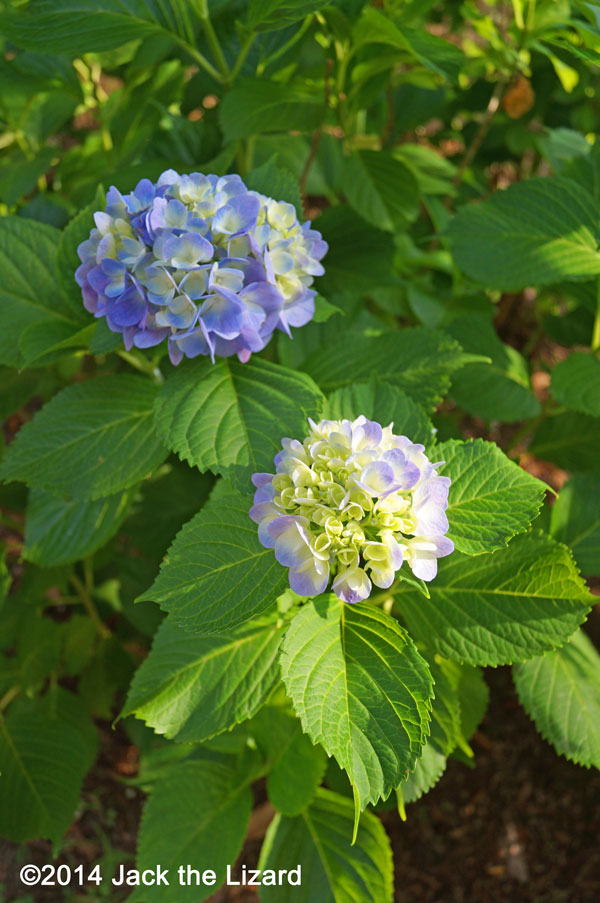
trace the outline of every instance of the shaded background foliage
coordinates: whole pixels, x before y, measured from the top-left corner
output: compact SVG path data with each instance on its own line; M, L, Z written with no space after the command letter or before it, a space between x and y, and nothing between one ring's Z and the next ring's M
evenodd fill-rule
M430 418L448 452L454 439L490 438L525 470L559 491L534 522L538 534L505 542L534 520L542 495L530 482L510 501L516 524L504 536L485 535L495 515L470 497L469 517L450 521L457 547L467 555L496 548L510 571L547 553L572 586L582 610L590 604L566 550L558 563L553 538L570 546L577 567L595 590L599 569L600 320L597 289L600 152L597 143L600 6L595 2L40 1L0 5L0 408L7 454L1 491L0 834L19 843L46 837L71 865L101 860L106 871L131 860L142 794L154 790L144 818L161 825L178 787L203 806L204 786L211 786L210 810L221 817L222 854L235 860L254 799L239 770L257 779L246 855L257 857L262 815L273 803L291 826L307 803L353 827L344 774L330 763L324 778L329 791L313 797L326 765L320 749L309 744L282 698L242 695L230 720L205 726L211 694L192 701L181 723L173 719L167 687L163 706L149 664L188 637L190 662L203 667L198 637L181 634L165 571L153 586L162 559L183 523L227 510L231 528L248 527L238 498L216 487L214 473L243 492L254 465L240 439L249 420L258 438L251 449L267 470L275 441L286 431L301 437L306 414L316 414L324 392L330 417L361 413L428 435ZM102 321L90 321L72 276L104 188L128 190L163 171L240 172L249 187L292 202L322 231L330 245L315 320L247 365L195 361L174 373L161 353L126 353ZM443 837L483 820L468 743L486 708L487 692L479 671L465 669L456 683L455 653L478 665L513 661L518 613L499 644L465 648L463 625L439 625L440 642L420 645L433 671L441 703L434 709L437 748L404 789L408 825L389 811L383 817L397 849L422 829L438 857L423 861L424 871L438 869L429 883L412 874L408 892L400 857L395 899L462 899L461 894L583 903L598 899L583 840L574 864L545 884L538 875L574 841L546 838L544 861L534 858L535 834L557 810L534 778L526 774L517 789L524 802L542 795L516 829L514 811L502 822L502 844L491 838L463 879L439 864L456 856ZM599 764L597 655L583 633L559 650L514 665L514 679L522 704L557 751L585 765ZM470 743L486 763L501 769L522 742L525 755L544 756L514 732L509 683L493 673L494 714ZM181 396L191 396L190 423L200 414L216 431L221 413L211 386L223 380L240 400L225 450L206 440L191 443L174 410ZM245 674L268 692L276 681L279 628L258 621L244 627L229 608L213 628L236 629L241 650L264 643L260 669ZM386 846L378 821L364 820L363 849L372 850L373 864L356 866L369 888L367 899L390 897ZM441 600L459 554L431 588L431 604L409 588L402 615L418 640L427 639L420 622ZM50 857L50 846L19 847L4 877L9 899L26 899L11 873L22 860ZM582 824L584 787L597 792L597 777L560 771ZM24 763L43 789L33 804L7 744L16 743ZM141 862L165 854L149 829L140 842ZM443 782L425 800L409 805L441 775L448 757L448 797ZM257 756L247 750L244 726L217 733L250 716ZM225 807L220 788L239 787L236 818ZM118 444L127 428L142 452L120 455ZM303 772L307 784L290 800L287 775ZM124 719L113 733L108 726L121 711L135 671ZM251 400L259 398L271 413L257 423ZM285 590L285 572L271 574L273 595ZM87 887L88 899L107 899L107 889ZM282 737L289 741L289 762L275 752ZM350 876L357 860L342 841ZM280 611L293 610L296 599L281 596ZM185 531L170 554L185 554ZM508 722L509 749L497 723ZM203 823L199 844L215 829ZM88 433L99 434L91 457ZM163 614L155 601L172 615L159 630ZM206 626L207 610L192 612Z

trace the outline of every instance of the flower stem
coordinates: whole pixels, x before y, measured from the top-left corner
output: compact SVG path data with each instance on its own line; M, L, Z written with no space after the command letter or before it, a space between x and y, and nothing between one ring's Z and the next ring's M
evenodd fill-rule
M229 83L233 83L237 77L242 68L253 43L256 36L255 32L251 32L246 38L242 45L237 59L230 73L229 79Z
M591 343L591 349L594 353L600 349L600 279L598 279L597 294L596 312L593 327Z
M223 78L226 82L230 80L230 70L217 35L212 24L210 17L207 0L202 0L199 4L198 14L204 30L211 51Z
M77 591L82 604L96 627L98 633L101 638L105 639L111 636L111 632L102 621L92 600L91 593L86 585L74 574L69 578ZM86 583L89 582L86 573Z

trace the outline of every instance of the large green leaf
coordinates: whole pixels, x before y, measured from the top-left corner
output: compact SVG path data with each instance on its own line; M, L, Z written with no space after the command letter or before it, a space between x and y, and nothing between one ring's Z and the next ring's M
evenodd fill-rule
M265 701L279 677L278 651L285 628L270 619L253 621L227 635L198 636L188 633L167 618L157 632L150 652L136 673L130 687L122 717L132 714L143 720L158 733L181 742L199 742L231 728L236 724L253 716Z
M536 457L549 461L567 470L588 470L598 466L598 450L600 446L600 419L571 411L565 413L547 417L541 424L535 433L528 449Z
M270 31L285 28L312 13L327 5L323 0L249 0L247 22L249 28L254 31Z
M355 40L358 45L373 43L387 45L405 53L408 59L421 63L425 68L444 78L456 79L460 67L465 58L462 51L456 46L424 29L419 30L396 25L390 16L371 6L366 6L355 27Z
M235 762L191 760L168 768L156 784L143 812L138 844L137 865L138 870L155 869L157 864L169 870L169 886L138 887L128 900L148 903L197 903L211 895L226 878L227 866L234 863L242 846L252 805L249 778ZM179 866L188 864L203 871L209 869L216 873L216 885L180 885L177 874Z
M78 802L83 778L94 759L96 742L95 730L82 705L70 694L60 690L49 697L33 700L19 699L12 703L7 713L0 716L0 834L18 843L40 838L49 838L57 849L72 819Z
M594 576L600 574L600 471L596 470L588 473L575 474L565 484L552 508L551 523L551 533L560 542L567 544L571 549L578 565L585 576Z
M302 204L297 179L290 170L277 165L278 155L274 155L260 166L250 171L244 178L244 182L249 189L278 200L293 204L296 210L298 217L302 218Z
M427 664L417 651L408 635L398 623L379 609L365 604L346 605L333 595L325 595L304 606L293 620L282 647L281 667L286 688L305 730L315 743L319 742L348 774L353 785L360 808L387 796L402 780L407 770L412 769L428 734L432 693L432 678Z
M580 630L560 649L515 666L513 672L517 691L521 702L544 738L553 744L558 753L579 764L600 768L600 656L584 632Z
M356 843L351 845L353 814L352 802L343 797L324 789L320 789L309 807L297 818L277 817L267 831L259 863L260 869L296 869L300 863L302 870L300 886L262 886L260 895L262 903L360 903L391 903L393 896L393 870L390 844L380 821L370 813L363 813L360 819Z
M5 35L19 46L36 51L73 56L88 52L96 52L114 49L129 41L159 36L184 37L190 37L188 20L188 30L183 29L179 10L175 10L168 0L109 0L37 0L35 8L27 7L18 11L6 11L0 17L0 27Z
M533 477L508 458L496 444L478 439L464 442L453 440L437 445L431 453L436 459L447 462L438 470L440 474L450 477L448 517L450 525L449 536L454 542L457 550L472 555L493 551L507 545L512 537L526 530L537 516L547 488L544 483Z
M250 726L250 732L268 763L267 792L271 802L280 813L289 816L296 816L308 806L322 780L327 764L327 758L322 746L313 744L307 734L303 733L301 723L280 686L269 701L259 712Z
M376 338L368 337L357 331L340 333L338 342L333 346L323 346L311 354L302 366L311 375L324 391L329 392L368 378L373 374L399 387L418 403L431 410L439 403L449 387L451 373L469 361L469 356L464 355L459 345L451 338L441 333L417 327L388 332Z
M506 290L516 290L529 286L594 276L600 272L600 257L596 237L598 223L596 201L574 181L560 177L528 179L497 192L485 201L462 208L450 224L449 231L455 262L467 275L489 287Z
M451 393L452 398L464 411L487 421L496 420L503 422L512 422L536 416L540 410L540 405L532 390L526 361L514 348L499 341L488 315L472 313L452 320L444 329L457 340L465 351L484 354L490 358L491 363L472 363L453 374Z
M419 210L419 193L416 180L411 170L401 162L385 151L356 151L345 160L344 172L344 182L346 199L359 215L376 227L388 231L405 228L417 217Z
M102 186L98 186L93 200L76 215L67 225L61 234L57 250L57 265L61 282L68 302L76 315L85 322L91 320L83 305L81 290L75 279L75 272L81 262L77 252L77 247L88 238L90 232L94 227L93 215L96 211L103 210L105 205L105 195Z
M122 492L92 501L64 499L44 489L34 489L30 491L25 524L25 537L24 558L43 566L53 566L73 562L92 554L106 543L117 531L126 516L132 497L132 492Z
M367 383L358 383L336 390L327 398L322 415L329 419L355 419L361 414L385 426L392 422L395 434L408 436L413 442L430 445L434 428L422 408L400 389L388 383L374 379Z
M39 367L53 363L61 358L71 354L78 349L87 349L91 340L95 333L96 323L92 322L82 328L81 323L75 323L56 318L50 321L36 322L26 328L19 339L19 349L23 367Z
M427 746L432 746L444 756L448 756L462 740L460 703L457 690L450 679L444 667L444 660L440 660L440 656L431 656L427 659L434 681L434 698L432 708L431 731Z
M310 131L318 125L324 116L325 108L323 97L309 93L295 86L268 79L248 78L237 82L234 88L227 92L219 107L219 119L226 143L255 134L275 132L287 132L291 130Z
M398 797L405 805L416 801L433 788L442 776L447 766L447 757L440 752L430 741L426 745L421 756L417 761L414 771L408 775L406 779L397 791Z
M28 371L20 372L11 368L0 366L0 420L4 421L8 416L16 411L33 396L41 381L39 373Z
M425 598L403 582L397 585L396 594L398 610L413 635L431 645L446 657L471 664L496 665L522 661L561 645L577 629L588 613L592 599L577 571L568 549L540 532L516 537L507 548L480 557L469 557L456 552L440 562L438 576L430 586L430 599Z
M329 297L332 293L348 291L355 293L372 289L374 282L374 273L379 284L392 280L391 272L394 250L392 236L378 228L374 228L357 216L349 206L345 205L327 207L314 222L314 227L322 233L330 248L324 260L325 273L319 280L319 290Z
M600 362L595 356L582 352L577 352L572 354L564 361L558 364L552 371L551 386L551 392L558 403L578 412L600 418Z
M167 455L167 450L154 430L152 412L157 386L142 377L123 375L108 375L74 384L61 391L27 424L21 429L9 449L0 469L0 476L5 480L21 480L31 486L82 499L96 499L132 486L159 465Z
M160 434L171 449L190 464L234 477L236 483L242 488L251 489L250 477L254 471L272 471L274 455L281 449L281 439L287 436L301 439L307 432L307 418L319 416L323 395L308 376L260 359L246 364L223 359L214 365L206 359L198 359L177 370L162 387L155 406L155 421Z
M256 526L250 519L248 513L251 503L248 497L235 492L224 492L211 499L194 518L185 525L174 540L153 586L138 601L154 601L171 614L173 622L191 632L202 634L228 632L265 611L287 586L287 571L277 563L272 550L263 548L258 539Z
M60 235L57 230L44 224L16 217L0 217L0 363L15 367L20 364L19 338L28 327L38 323L54 323L69 324L72 318L57 287L59 279L56 263L56 251Z

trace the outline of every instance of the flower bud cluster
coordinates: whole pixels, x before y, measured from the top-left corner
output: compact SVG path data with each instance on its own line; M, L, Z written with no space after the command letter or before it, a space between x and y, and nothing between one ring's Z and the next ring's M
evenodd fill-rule
M238 175L182 175L168 169L155 184L143 178L132 193L123 196L114 186L107 193L105 210L95 213L95 227L77 250L82 263L75 274L87 309L97 317L105 317L111 331L122 333L125 347L147 348L167 340L171 360L176 365L184 356L210 355L211 359L237 354L242 363L267 344L276 328L290 333L290 327L303 325L313 318L315 292L309 288L315 277L325 272L320 262L328 246L308 222L299 224L294 206L249 190Z
M373 585L388 589L405 560L417 578L429 581L437 575L437 559L451 553L455 546L445 535L449 527L446 512L450 479L438 474L436 468L443 462L431 463L424 452L424 447L392 432L393 424L385 427L360 415L356 420L310 422L310 432L304 440L282 439L282 451L275 456L276 474L258 473L252 477L257 490L250 516L259 526L259 539L266 548L273 548L278 562L289 569L290 587L301 596L311 596L324 592L333 576L332 590L345 602L352 603L368 598Z

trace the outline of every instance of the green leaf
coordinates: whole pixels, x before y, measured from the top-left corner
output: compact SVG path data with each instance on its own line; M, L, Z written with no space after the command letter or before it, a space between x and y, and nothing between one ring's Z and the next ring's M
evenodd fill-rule
M96 322L82 328L80 324L72 323L57 319L35 323L25 329L19 340L19 348L22 360L22 366L27 367L48 365L80 349L86 349L95 332Z
M323 97L314 95L296 86L266 79L248 78L237 81L236 86L227 92L218 109L221 128L226 142L234 141L255 134L275 132L286 132L291 130L312 131L321 121L325 112Z
M456 79L459 69L465 57L460 49L448 42L423 30L419 31L404 26L398 27L389 16L377 9L367 5L355 28L355 40L358 46L371 43L388 45L406 53L409 58L419 62L427 69L443 77Z
M448 676L443 666L443 660L438 662L439 656L431 656L427 659L434 681L434 698L432 708L431 733L427 744L432 746L445 757L449 755L462 740L460 702L456 688Z
M330 206L318 216L313 226L322 233L330 248L324 260L325 274L319 278L319 291L329 296L348 290L354 293L372 290L375 272L379 282L383 283L391 279L391 269L394 251L392 238L389 234L371 226L355 214L348 205Z
M247 26L253 31L263 32L277 30L288 27L308 15L320 9L327 4L321 0L250 0L248 7Z
M450 224L449 233L457 266L473 279L491 288L506 290L518 290L531 285L543 285L564 280L580 279L600 273L600 254L597 248L597 209L595 200L575 182L561 177L527 179L495 193L485 201L462 208Z
M417 760L414 771L410 773L397 790L402 799L403 803L408 804L418 800L434 786L442 776L447 766L447 758L429 741L424 748L421 757Z
M27 424L20 430L0 467L0 476L5 480L21 480L30 486L81 499L97 499L134 485L163 461L168 452L153 429L152 408L156 394L156 386L142 377L123 375L108 375L73 384L60 392Z
M547 460L567 470L588 470L598 466L598 449L600 445L600 419L573 412L567 412L546 418L536 431L527 451L542 460Z
M565 484L552 508L550 532L556 540L569 546L582 573L586 576L595 576L600 574L600 507L598 503L600 496L600 471L592 471L588 473L575 474Z
M564 361L556 365L552 371L551 384L551 393L558 403L578 412L600 418L600 361L592 355L584 352L577 352L572 354Z
M0 421L4 421L8 416L18 410L33 396L41 381L39 373L31 372L19 372L10 368L0 367Z
M72 319L71 311L65 310L62 296L57 292L58 274L56 263L56 250L60 234L57 230L44 224L19 217L0 217L0 362L13 367L20 366L19 338L26 329L34 324L62 322L68 324Z
M322 746L313 744L308 736L302 732L301 723L291 706L280 685L279 689L255 717L250 728L251 734L268 761L267 793L271 802L283 815L297 816L310 804L323 777L328 761Z
M429 147L413 143L405 143L394 148L393 153L394 157L404 163L413 173L416 179L420 192L429 195L452 195L456 192L453 186L453 180L456 174L456 167L447 159Z
M290 171L277 165L277 154L272 157L260 166L252 170L243 180L248 188L278 201L283 201L294 204L298 218L302 219L302 203L296 178Z
M28 159L20 149L4 154L0 168L0 201L10 207L17 203L20 199L34 191L39 178L45 174L57 152L57 148L44 148L32 159Z
M453 375L451 393L453 399L464 411L487 421L496 420L509 423L534 417L541 411L540 403L532 392L527 363L518 351L500 341L487 315L472 313L466 316L454 319L444 329L468 352L484 354L490 358L491 363L470 363Z
M116 533L127 514L132 497L132 492L122 492L92 501L64 499L44 489L32 489L29 496L25 525L25 546L23 552L26 559L42 566L54 566L73 562L91 555L100 548Z
M69 306L82 322L90 321L90 317L83 305L81 290L75 279L75 272L81 262L76 249L81 243L89 238L90 231L95 227L93 215L96 211L103 210L106 204L105 193L102 186L98 186L93 200L85 207L67 224L60 237L57 250L57 265L60 278Z
M267 790L270 801L280 813L291 817L300 814L312 800L325 772L327 759L322 747L313 744L307 735L303 733L298 719L294 719L293 726L287 736L281 751L267 778Z
M75 56L84 53L111 50L133 40L148 38L154 35L178 34L178 24L169 3L154 4L148 0L100 0L37 0L34 10L29 8L3 12L0 16L0 27L4 35L21 47L46 53ZM164 10L164 16L159 15L155 10Z
M544 738L553 745L558 753L579 764L600 768L600 656L584 632L580 630L562 648L514 667L513 673L519 699Z
M399 584L395 590L398 610L413 635L434 647L441 655L457 661L481 665L499 665L525 660L562 644L584 620L590 608L591 597L577 571L568 549L540 532L515 537L507 548L480 557L469 557L456 552L440 562L438 577L430 585L430 600Z
M305 730L315 743L320 743L347 773L354 787L360 808L387 796L401 781L406 771L412 769L428 734L432 693L432 678L427 664L417 651L405 630L381 610L365 604L346 605L333 595L318 597L303 607L293 619L282 648L281 666L284 683Z
M480 724L488 707L490 692L480 669L473 666L446 661L445 665L446 673L449 674L449 665L454 666L454 675L450 677L455 681L460 703L461 723L462 734L465 742L469 740Z
M302 868L302 883L298 886L262 886L260 895L262 903L365 903L391 903L393 896L393 870L390 844L379 818L369 813L363 813L360 818L356 843L351 845L353 816L352 802L326 789L319 789L311 805L297 818L276 817L267 831L259 863L260 869L294 869L300 864Z
M171 614L172 621L193 633L202 634L228 632L267 610L287 586L287 571L277 563L272 550L263 548L258 539L256 526L249 518L250 499L238 493L225 492L208 502L196 516L183 527L170 547L155 583L138 601L154 601Z
M464 442L453 440L436 445L432 454L435 458L446 462L438 471L451 479L448 513L450 528L448 535L454 542L457 550L473 556L505 547L513 536L526 530L537 516L544 499L546 485L525 471L507 457L495 443L477 439Z
M90 353L95 354L106 354L123 347L123 336L119 333L112 332L107 325L105 317L96 321L96 327L93 335L90 341L89 348Z
M171 767L157 783L145 807L141 823L136 864L139 870L156 869L157 863L170 871L170 886L137 887L129 900L147 903L198 903L211 895L225 879L227 866L234 863L242 846L252 805L252 798L248 777L235 762L191 760ZM210 868L217 875L215 886L197 885L181 886L176 878L178 866L189 864L202 870Z
M281 439L286 436L302 438L307 432L307 416L318 417L322 402L322 396L317 386L305 375L260 359L244 364L235 361L221 360L213 365L208 359L197 359L174 372L161 389L155 407L155 420L158 431L168 445L182 459L202 470L210 469L234 479L240 487L251 489L250 478L253 472L273 470L273 457L281 448Z
M253 716L265 701L279 677L278 651L285 628L269 619L249 622L226 636L197 636L188 633L166 618L157 632L150 652L134 676L121 717L134 714L157 732L180 742L199 742L231 728L236 724Z
M355 152L346 159L344 166L344 182L346 199L356 212L375 227L389 231L404 229L417 217L419 210L419 193L416 180L410 169L390 154L382 151L365 151Z
M95 756L94 728L82 707L77 722L74 721L72 708L59 702L55 705L47 698L28 700L21 698L12 703L6 715L0 718L0 835L21 844L42 837L50 839L57 848L72 819L78 802L83 778Z
M327 393L369 378L373 374L397 386L409 395L414 401L431 410L440 402L450 385L450 374L469 361L469 356L464 355L459 345L451 338L441 333L417 327L388 332L376 338L368 338L358 331L348 331L339 335L339 340L335 346L323 346L311 354L302 366Z
M328 397L323 412L323 417L329 419L355 419L362 414L368 418L386 426L392 421L395 434L408 436L413 442L430 445L433 435L433 427L422 408L400 389L386 382L374 378L368 383L359 383L350 385L335 391Z

